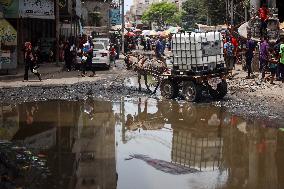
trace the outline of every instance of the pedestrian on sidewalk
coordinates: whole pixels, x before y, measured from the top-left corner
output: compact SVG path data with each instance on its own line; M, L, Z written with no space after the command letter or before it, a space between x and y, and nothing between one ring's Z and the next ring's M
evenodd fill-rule
M114 46L112 45L111 45L109 50L110 52L110 59L113 63L113 64L116 68L116 58L117 54Z
M22 81L28 81L28 71L30 70L33 74L37 76L40 81L42 80L41 77L41 76L37 69L36 61L36 57L33 51L31 42L25 42L24 47L24 57L25 69L24 80Z
M277 62L276 67L276 79L278 82L279 78L279 62L280 58L279 60L280 54L279 56L281 41L281 37L282 37L280 33L280 39L277 40L276 43L273 48L274 52L273 54L276 59Z
M274 48L270 48L269 51L269 63L270 77L269 75L270 84L274 84L275 77L277 69L278 59L275 55Z
M66 41L64 47L64 56L65 66L67 70L68 73L71 69L72 57L71 49L71 46L69 42L70 41Z
M264 81L265 77L265 73L267 69L268 65L269 49L269 45L267 41L267 37L265 36L264 38L263 36L260 44L260 70L262 75L261 80Z
M162 40L163 40L161 36L159 39L157 39L155 46L155 52L156 58L160 60L163 54L164 46L163 48Z
M226 67L228 70L232 78L232 72L234 64L234 46L231 41L231 38L229 37L226 38L226 43L224 45L224 51L225 61Z
M94 77L96 75L95 70L92 64L93 52L93 48L94 46L91 39L89 37L89 40L85 40L85 44L84 42L82 50L81 67L81 76L84 77L86 76L86 72L87 66L90 70L91 68L92 74L88 76L90 77Z
M232 44L233 44L234 48L234 60L233 67L235 70L235 66L237 62L238 53L240 52L238 52L239 44L237 40L237 38L236 38L231 34L230 36Z
M279 56L280 54L279 58L280 56L279 65L278 63L279 78L282 82L283 84L284 80L284 38L282 35L281 37L281 42Z
M261 37L264 37L266 35L267 31L267 22L269 13L269 9L268 9L266 4L264 3L260 9L259 7L259 16L261 20L260 33Z
M246 50L245 54L246 60L246 66L248 73L248 77L247 75L246 79L250 79L251 78L252 70L252 62L253 58L256 45L254 41L251 39L251 35L249 34L248 33L248 37L246 45Z

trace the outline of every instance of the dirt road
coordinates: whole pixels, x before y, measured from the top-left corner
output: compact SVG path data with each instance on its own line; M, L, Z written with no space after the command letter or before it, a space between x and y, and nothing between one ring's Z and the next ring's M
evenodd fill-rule
M68 72L63 72L49 73L44 76L44 80L41 82L34 80L27 82L22 82L20 78L15 80L0 81L0 103L20 103L26 101L33 101L54 99L71 100L83 99L88 97L101 98L107 100L112 100L119 99L122 97L137 97L148 96L154 98L161 98L160 94L150 95L144 88L141 92L137 90L137 85L133 85L129 84L129 77L136 81L136 73L126 70L121 63L118 67L111 68L111 71L98 71L96 77L84 77L78 76L78 71ZM264 118L270 121L284 123L284 109L283 105L284 99L284 83L278 82L274 85L267 83L260 82L258 78L249 80L245 79L245 72L240 70L234 72L235 76L232 80L228 80L229 88L229 94L221 101L213 101L215 100L205 98L203 103L211 103L217 106L223 106L233 113L244 116L248 118Z

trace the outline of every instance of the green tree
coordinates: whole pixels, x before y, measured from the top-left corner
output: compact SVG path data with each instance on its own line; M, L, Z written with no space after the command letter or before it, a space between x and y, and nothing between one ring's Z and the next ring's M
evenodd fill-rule
M162 28L167 25L176 25L179 21L180 23L180 18L178 15L178 9L175 4L166 2L161 2L159 3L155 3L150 6L143 14L142 17L142 21L145 22L152 23L150 22L155 22L159 28Z
M223 0L206 0L208 1L204 1L206 7L208 11L208 18L210 21L209 23L212 25L224 24L226 20L226 2Z
M197 23L206 24L207 18L207 8L205 5L205 1L208 1L206 0L186 0L182 5L182 10L183 8L181 19L182 17L183 26L185 29L194 28L195 28L196 24Z

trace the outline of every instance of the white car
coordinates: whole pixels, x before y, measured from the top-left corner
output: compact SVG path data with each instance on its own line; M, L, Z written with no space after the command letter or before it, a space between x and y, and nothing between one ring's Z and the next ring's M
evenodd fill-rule
M102 42L94 42L93 55L92 62L92 66L96 67L100 67L109 68L110 66L110 54L108 49L106 48L104 43Z
M93 41L93 43L99 42L103 42L106 48L109 49L110 47L110 42L109 38L94 38Z

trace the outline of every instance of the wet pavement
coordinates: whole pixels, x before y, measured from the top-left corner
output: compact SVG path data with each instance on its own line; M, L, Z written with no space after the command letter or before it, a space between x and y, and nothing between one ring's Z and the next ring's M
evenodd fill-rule
M240 188L253 189L284 188L284 134L283 125L274 123L261 119L249 120L230 113L222 106L215 106L208 104L193 104L182 101L164 100L142 97L144 98L123 98L111 101L98 100L91 98L67 101L63 100L49 100L33 102L20 102L16 104L1 103L0 114L0 169L1 177L0 188L24 188L75 189L79 188L124 189L156 189L187 188L201 189L206 188L219 189L231 189Z

